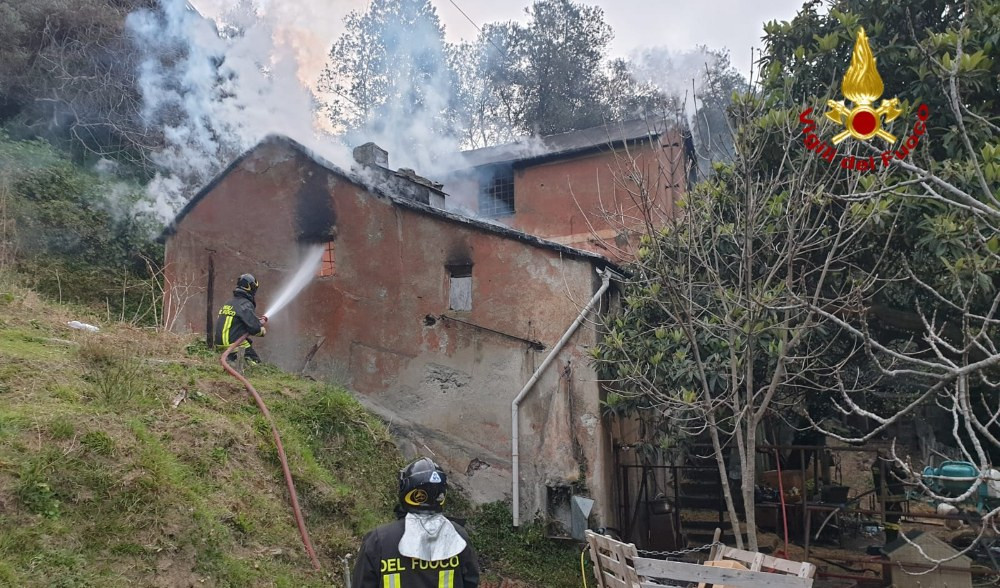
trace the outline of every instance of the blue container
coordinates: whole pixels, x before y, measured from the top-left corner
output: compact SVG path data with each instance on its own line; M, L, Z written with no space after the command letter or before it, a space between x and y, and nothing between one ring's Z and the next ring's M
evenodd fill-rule
M972 463L959 461L944 461L938 468L928 467L923 470L924 483L942 493L951 496L958 496L965 492L973 485L974 481L980 474L979 470ZM984 483L980 489L984 495L987 490ZM970 478L964 480L959 478ZM936 476L936 478L929 477Z

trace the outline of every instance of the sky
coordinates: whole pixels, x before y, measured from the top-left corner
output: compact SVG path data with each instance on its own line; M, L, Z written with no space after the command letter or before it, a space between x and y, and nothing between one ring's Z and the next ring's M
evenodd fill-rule
M582 0L587 4L601 6L616 36L610 48L613 57L628 57L631 51L645 47L666 47L673 51L687 51L702 43L713 49L726 47L730 50L733 64L744 76L750 72L752 47L760 48L763 23L769 20L790 20L805 0L683 0ZM266 11L273 11L284 25L296 32L294 41L307 71L304 77L318 76L323 66L324 56L341 31L343 18L350 10L366 8L369 0L258 0ZM525 11L531 0L431 0L443 24L449 41L475 38L478 32L470 19L481 27L484 23L510 20L527 21ZM215 17L238 0L190 0L206 16Z
M616 36L610 47L613 57L627 57L631 51L642 47L665 46L674 51L690 50L701 44L714 48L730 48L733 64L745 75L750 71L750 46L760 47L760 39L763 35L762 24L769 20L791 20L804 0L767 0L758 2L741 0L585 0L585 4L601 6L606 20L612 27ZM476 23L510 20L526 21L525 8L532 3L527 0L506 1L474 0L453 0ZM449 39L474 37L477 32L472 24L464 17L450 0L432 0L446 29Z

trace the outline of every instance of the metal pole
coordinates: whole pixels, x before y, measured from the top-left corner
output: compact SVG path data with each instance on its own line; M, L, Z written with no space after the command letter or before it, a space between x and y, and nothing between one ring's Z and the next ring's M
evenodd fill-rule
M807 508L806 510L805 529L804 552L804 556L803 560L807 562L809 558L810 546L811 524L811 513L812 511Z
M882 515L883 529L885 533L887 523L886 508L887 483L886 476L885 461L881 457L881 452L878 452L877 457L879 463L880 477L880 490L879 494L880 508Z
M679 474L677 466L671 466L671 471L673 476L674 496L674 522L675 544L679 550L687 546L682 545L683 538L681 530L680 505L680 489Z
M622 537L623 541L632 542L631 531L629 505L631 500L629 482L629 466L623 464L621 472L623 483L622 510L623 516L621 521L622 527Z
M807 516L808 508L808 492L806 486L807 479L806 478L805 449L799 448L800 456L800 460L801 482L803 486L801 489L802 501L802 523L804 524Z

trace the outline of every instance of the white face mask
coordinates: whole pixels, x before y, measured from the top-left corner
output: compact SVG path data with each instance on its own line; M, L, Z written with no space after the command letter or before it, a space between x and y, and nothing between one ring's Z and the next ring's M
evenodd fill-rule
M455 528L452 522L441 513L408 513L405 518L405 530L398 546L399 551L402 556L415 558L426 561L436 561L445 560L458 555L464 550L467 544Z

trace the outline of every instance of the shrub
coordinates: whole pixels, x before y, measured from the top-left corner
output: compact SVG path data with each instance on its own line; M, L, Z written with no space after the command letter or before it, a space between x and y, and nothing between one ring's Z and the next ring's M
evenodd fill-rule
M144 395L147 390L146 370L141 357L127 349L115 347L97 340L91 340L81 345L79 353L85 365L85 377L93 386L99 399L109 404L118 405L127 403L139 396Z

